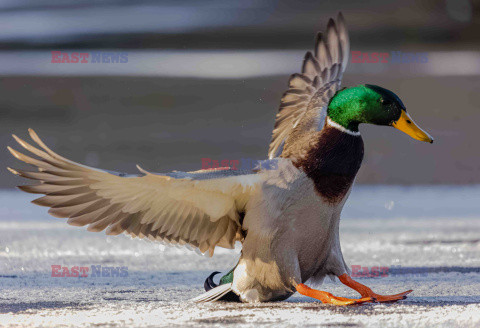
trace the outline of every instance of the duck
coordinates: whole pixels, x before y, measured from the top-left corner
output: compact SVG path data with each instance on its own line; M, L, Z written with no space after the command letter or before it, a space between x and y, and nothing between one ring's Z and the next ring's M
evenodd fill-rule
M139 174L128 174L92 168L67 159L54 152L29 128L29 135L36 146L12 135L28 155L9 147L10 154L35 168L28 170L8 168L11 173L37 182L17 187L22 191L44 195L32 201L36 205L49 207L48 213L57 218L68 218L67 223L74 226L87 226L88 231L97 232L105 230L108 235L125 234L154 241L190 247L212 257L217 247L232 249L239 242L242 248L238 263L215 284L213 272L204 282L205 292L191 301L198 302L233 301L253 303L285 300L297 292L326 304L341 306L374 302L393 302L405 299L412 290L390 295L381 295L352 278L342 253L339 235L339 225L342 209L349 196L364 155L364 144L359 129L359 124L371 124L395 128L420 141L432 143L434 139L413 121L399 97L391 91L380 86L368 84L341 88L341 80L348 63L350 47L348 32L344 16L340 12L336 18L330 18L325 33L317 33L314 50L306 53L300 73L292 74L288 82L288 90L283 94L265 161L249 170L225 168L187 172L153 173L138 166ZM341 297L310 286L322 282L327 275L360 293L358 298Z

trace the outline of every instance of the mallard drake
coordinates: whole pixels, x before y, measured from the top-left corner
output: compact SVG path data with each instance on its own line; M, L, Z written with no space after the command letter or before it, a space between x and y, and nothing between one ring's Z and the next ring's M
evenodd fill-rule
M87 226L89 231L106 231L110 236L126 232L131 236L182 245L186 244L212 256L216 247L233 248L236 241L242 242L242 252L238 264L221 278L218 285L213 282L214 273L205 280L205 292L194 301L237 300L245 302L258 302L284 300L296 292L333 305L348 305L374 301L383 302L402 300L411 290L394 295L380 295L352 279L343 257L339 240L339 222L341 212L350 192L363 158L364 146L358 127L362 123L392 126L421 141L433 142L432 137L416 125L407 112L403 103L393 92L378 86L368 84L340 89L340 83L349 58L349 38L344 18L340 12L336 20L329 19L326 33L317 35L314 52L306 52L301 73L290 76L289 87L282 99L268 153L268 165L246 171L229 169L159 174L147 172L139 167L140 175L130 175L91 168L62 157L47 147L33 130L28 131L37 148L15 136L16 142L40 159L27 156L9 147L10 152L19 160L35 166L38 170L30 171L8 168L12 173L41 182L39 184L19 186L24 192L46 194L32 202L50 208L49 213L55 217L68 218L68 225ZM338 277L342 283L359 292L362 298L356 299L340 297L306 286L307 281L321 282L327 275Z

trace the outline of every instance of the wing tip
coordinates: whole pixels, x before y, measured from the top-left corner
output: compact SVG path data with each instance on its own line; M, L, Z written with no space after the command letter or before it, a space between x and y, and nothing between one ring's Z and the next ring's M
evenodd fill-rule
M101 226L91 224L87 227L87 231L92 232L101 232L104 228L99 227Z
M28 128L28 132L30 136L34 141L39 140L40 140L39 136L38 135L32 128Z
M8 171L15 175L21 176L20 175L20 173L16 170L12 168L8 167L6 167Z
M18 187L18 189L28 193L36 193L32 191L32 186L30 185L21 185L16 187L17 189ZM31 202L35 204L34 201L36 200L34 200Z
M330 27L337 25L335 24L335 20L333 18L329 18L327 25L327 29Z
M112 224L114 225L110 225L105 232L107 236L108 235L111 236L120 235L123 231L124 233L124 229L120 228L117 224Z
M13 147L7 146L7 149L16 159L21 160L19 153L19 152L12 148Z
M28 150L29 150L29 144L22 139L17 136L14 134L12 134L12 136L17 143L24 148Z
M142 168L139 164L136 164L136 168L142 173L146 175L151 175L151 173Z
M84 226L89 223L84 223L80 222L77 220L76 219L78 218L70 218L66 221L68 225L75 226L79 227ZM54 215L53 214L49 212L50 215Z
M51 207L52 205L52 204L45 202L45 197L41 197L36 199L35 199L31 201L31 203L40 206L47 207ZM31 193L31 191L29 191L21 189L21 187L30 187L28 186L19 186L17 187L26 192Z

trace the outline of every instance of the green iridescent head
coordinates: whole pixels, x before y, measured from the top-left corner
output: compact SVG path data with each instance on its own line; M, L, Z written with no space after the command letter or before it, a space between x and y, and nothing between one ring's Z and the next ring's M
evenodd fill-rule
M328 109L328 115L331 120L351 131L358 132L358 125L362 123L366 123L378 125L393 126L414 138L422 141L433 142L433 138L417 126L406 112L406 108L398 96L391 91L375 85L370 85L366 84L355 87L346 88L336 93L330 102Z

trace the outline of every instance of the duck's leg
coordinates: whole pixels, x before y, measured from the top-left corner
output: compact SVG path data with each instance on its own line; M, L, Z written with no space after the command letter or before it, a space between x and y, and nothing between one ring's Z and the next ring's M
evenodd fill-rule
M380 295L375 293L368 287L354 280L347 274L342 274L344 275L339 276L340 281L347 286L357 291L363 297L369 297L373 298L377 302L394 302L403 299L405 299L408 294L412 292L412 290L405 291L405 292L393 295Z
M300 294L320 300L322 303L329 304L345 306L346 305L360 304L365 302L369 302L374 299L371 297L364 297L360 299L354 299L339 297L337 297L327 292L313 289L309 287L304 284L297 284L296 289Z

